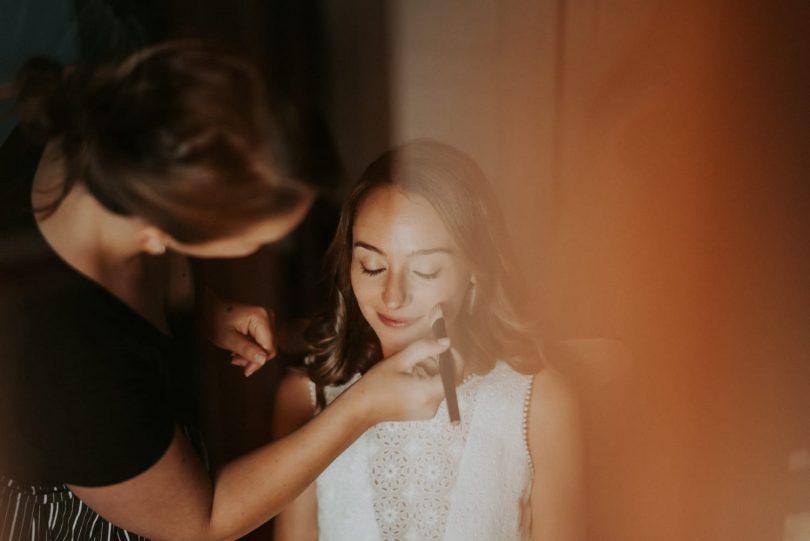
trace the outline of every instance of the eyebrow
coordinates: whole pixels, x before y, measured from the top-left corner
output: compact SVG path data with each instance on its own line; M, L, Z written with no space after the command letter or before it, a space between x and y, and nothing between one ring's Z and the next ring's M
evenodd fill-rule
M423 249L414 251L409 253L408 257L412 256L429 255L437 253L441 253L452 254L452 250L447 248L440 247L440 248ZM370 244L361 241L354 242L354 248L362 248L382 255L386 255L384 251Z

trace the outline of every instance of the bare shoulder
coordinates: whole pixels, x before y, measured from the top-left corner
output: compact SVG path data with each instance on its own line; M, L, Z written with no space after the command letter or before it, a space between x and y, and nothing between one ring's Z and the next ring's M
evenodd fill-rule
M277 389L276 393L273 423L273 438L283 437L297 429L313 417L315 413L315 407L312 400L310 379L300 372L289 371L282 379Z
M571 384L563 375L551 368L546 368L534 375L528 414L528 436L530 447L534 450L539 446L546 447L554 442L562 443L568 440L577 439L580 433L580 418L578 401L575 390Z
M531 410L535 411L540 415L550 415L567 414L577 409L577 399L575 390L567 378L557 371L551 368L545 368L533 376L531 403Z
M309 379L305 374L295 371L288 371L282 378L277 389L276 400L277 404L287 407L298 406L302 409L308 410L310 414L314 413L314 405L312 404L310 387L311 383Z

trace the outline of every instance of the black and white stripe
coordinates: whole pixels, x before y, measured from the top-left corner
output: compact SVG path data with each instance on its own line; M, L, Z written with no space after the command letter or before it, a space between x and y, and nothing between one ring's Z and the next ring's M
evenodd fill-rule
M128 532L111 524L87 506L68 489L64 486L48 487L21 485L0 475L0 541L147 541L142 537Z

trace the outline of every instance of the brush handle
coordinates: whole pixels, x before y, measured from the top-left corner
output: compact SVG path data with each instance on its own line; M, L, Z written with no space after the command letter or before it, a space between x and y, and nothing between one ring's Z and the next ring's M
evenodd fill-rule
M448 413L451 422L456 424L460 422L460 415L456 391L456 380L455 367L452 356L449 349L442 352L439 356L439 369L443 384L445 394ZM434 321L432 327L434 338L438 339L447 337L447 333L444 319L440 317Z

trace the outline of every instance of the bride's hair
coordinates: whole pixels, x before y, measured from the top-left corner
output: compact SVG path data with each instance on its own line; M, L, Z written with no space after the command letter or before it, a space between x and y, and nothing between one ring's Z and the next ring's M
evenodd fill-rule
M519 310L515 288L519 275L495 196L481 170L470 157L449 145L427 140L417 140L385 152L366 169L345 200L336 233L327 253L327 278L330 289L330 311L314 320L307 332L311 352L305 362L306 371L314 383L319 407L325 407L323 389L326 385L345 383L357 372L364 372L381 359L381 345L359 308L350 283L353 238L352 231L357 209L374 190L388 186L395 187L405 193L419 195L433 206L471 267L475 280L466 293L463 307L455 324L458 338L453 345L479 371L488 371L499 358L524 371L536 370L542 359L540 349L532 337L531 327Z

